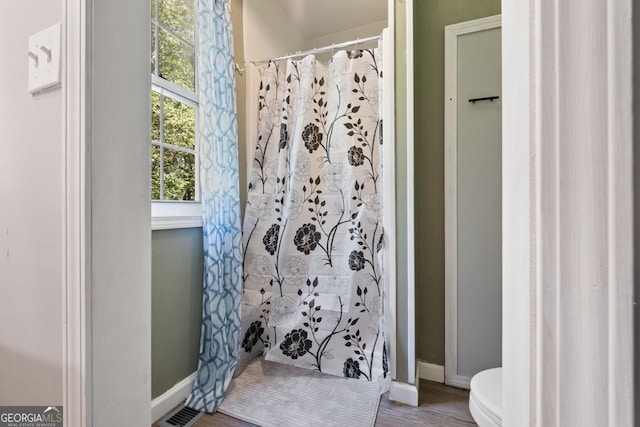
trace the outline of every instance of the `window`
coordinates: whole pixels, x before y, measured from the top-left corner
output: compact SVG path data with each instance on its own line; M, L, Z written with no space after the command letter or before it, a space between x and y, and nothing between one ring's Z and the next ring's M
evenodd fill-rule
M151 68L152 80L151 103L151 185L153 228L175 228L201 225L201 207L199 201L199 164L198 145L196 135L196 121L198 104L195 74L195 19L194 0L151 0Z

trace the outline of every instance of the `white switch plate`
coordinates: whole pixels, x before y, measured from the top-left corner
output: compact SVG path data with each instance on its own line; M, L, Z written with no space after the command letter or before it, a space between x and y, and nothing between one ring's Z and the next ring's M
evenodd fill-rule
M29 37L27 57L28 63L28 91L33 94L37 93L56 86L61 83L61 23L58 23ZM46 52L50 52L50 56Z

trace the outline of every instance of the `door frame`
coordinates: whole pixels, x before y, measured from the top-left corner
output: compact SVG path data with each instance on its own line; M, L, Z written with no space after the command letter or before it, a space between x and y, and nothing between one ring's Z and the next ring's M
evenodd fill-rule
M552 425L633 425L634 397L633 382L633 320L634 264L633 231L638 229L634 214L633 176L639 168L634 158L633 112L634 72L634 11L632 0L530 0L522 2L502 1L502 36L503 76L503 354L502 425L527 426ZM588 324L605 325L596 335ZM583 178L598 174L593 182Z
M444 100L445 122L445 162L444 166L445 174L445 330L445 384L469 390L470 378L459 375L457 369L458 348L457 337L457 295L458 291L457 274L458 261L457 256L457 71L458 37L464 35L496 28L502 28L501 15L492 16L451 25L445 27L445 95Z
M63 192L60 206L63 215L62 256L62 311L60 320L63 333L61 372L64 426L129 425L151 425L150 405L151 401L151 219L148 169L139 166L149 163L150 144L145 143L148 137L150 110L148 94L151 83L148 67L150 26L146 25L150 15L150 3L121 0L98 2L87 0L60 0L63 29L62 94ZM122 10L127 10L127 19L122 19ZM116 37L112 28L119 28Z
M63 281L62 286L63 361L62 370L62 399L65 425L90 425L92 421L91 392L91 350L90 346L91 334L90 302L91 298L91 274L89 253L91 234L90 222L91 208L87 178L90 174L89 143L87 136L90 124L87 109L89 103L88 92L89 73L87 67L89 57L87 37L90 19L86 1L61 0L63 23L63 44L65 52L62 68L63 81L62 112L62 130L64 149L64 192L62 206L64 225L62 260Z

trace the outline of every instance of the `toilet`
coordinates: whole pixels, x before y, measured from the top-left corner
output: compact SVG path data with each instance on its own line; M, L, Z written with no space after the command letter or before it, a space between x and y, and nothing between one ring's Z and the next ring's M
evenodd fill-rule
M469 408L472 416L479 427L497 427L502 425L502 367L490 369L478 373L471 379L470 386Z

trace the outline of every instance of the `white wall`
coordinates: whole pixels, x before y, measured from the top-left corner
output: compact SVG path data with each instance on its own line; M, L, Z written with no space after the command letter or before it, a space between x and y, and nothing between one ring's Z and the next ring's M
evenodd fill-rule
M28 36L61 20L61 2L46 0L1 2L0 7L0 26L3 34L0 38L0 145L2 149L0 156L0 405L62 405L62 224L63 190L61 122L61 92L59 88L34 97L27 92L27 40Z
M111 0L93 2L91 53L91 214L92 305L91 332L92 410L93 426L151 426L150 412L151 394L151 239L149 178L150 158L149 130L150 126L150 74L149 69L150 47L150 3L146 1Z
M364 38L374 36L378 36L382 34L382 30L387 27L388 23L387 20L383 20L343 31L333 33L312 39L305 40L304 45L304 49L310 49L324 47L330 45Z
M273 0L245 0L243 6L244 50L244 60L249 61L258 61L275 57L300 50L304 45L304 38L279 5Z

